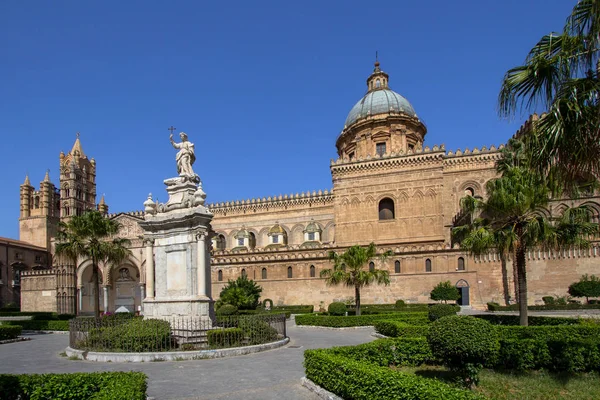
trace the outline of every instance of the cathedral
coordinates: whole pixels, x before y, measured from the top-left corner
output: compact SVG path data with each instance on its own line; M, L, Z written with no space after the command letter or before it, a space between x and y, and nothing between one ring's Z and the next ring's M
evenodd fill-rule
M502 148L488 147L449 151L442 146L425 144L427 128L407 99L390 88L389 76L377 61L366 83L366 93L350 110L335 144L339 158L331 162L332 189L211 204L207 206L213 214L211 262L212 292L215 299L228 280L244 275L254 280L263 288L262 299L271 299L276 304L312 304L318 309L334 301L353 301L354 289L341 286L327 286L319 271L332 266L328 258L330 251L342 252L351 245L375 243L381 252L389 250L394 254L384 260L372 260L366 268L386 269L390 275L390 286L371 285L361 291L362 304L393 303L400 298L408 303L429 302L429 293L438 282L449 281L459 289L461 306L484 307L486 302L515 301L512 261L502 262L495 253L479 257L470 256L451 242L451 226L460 216L460 199L465 196L484 196L485 183L497 176L495 165ZM36 191L27 178L20 188L20 240L53 253L53 242L59 223L90 209L96 209L122 225L119 236L130 239L131 257L120 265L101 265L101 286L92 287L90 260L78 260L78 266L54 257L51 269L26 270L20 274L21 310L90 313L93 308L93 298L99 290L102 310L111 312L124 308L130 311L142 311L142 301L146 295L146 257L153 254L146 251L140 222L144 220L144 211L109 213L103 197L97 204L96 178L97 162L85 154L79 136L70 151L60 155L60 181L56 187L47 177ZM541 302L542 296L552 295L565 296L568 285L584 274L600 273L599 243L594 243L590 249L555 251L531 250L527 256L529 299L532 304ZM566 199L552 201L545 213L556 216L566 207L585 203L593 209L596 222L600 211L600 195L593 193L576 200ZM530 119L520 130L529 129Z

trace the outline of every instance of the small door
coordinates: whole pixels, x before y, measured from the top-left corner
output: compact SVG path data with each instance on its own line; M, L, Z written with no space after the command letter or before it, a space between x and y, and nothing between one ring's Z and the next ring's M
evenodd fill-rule
M461 306L465 306L469 305L469 287L459 287L459 294L460 296L458 300L457 299L457 304Z

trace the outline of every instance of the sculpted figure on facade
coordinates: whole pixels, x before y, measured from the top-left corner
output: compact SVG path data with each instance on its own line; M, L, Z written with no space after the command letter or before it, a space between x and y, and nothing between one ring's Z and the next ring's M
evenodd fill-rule
M192 166L196 160L195 153L194 144L188 140L187 134L183 132L180 133L181 142L178 143L173 140L173 134L170 135L170 141L173 147L179 150L176 155L177 171L180 177L192 180L193 181L199 181L199 177L193 170Z

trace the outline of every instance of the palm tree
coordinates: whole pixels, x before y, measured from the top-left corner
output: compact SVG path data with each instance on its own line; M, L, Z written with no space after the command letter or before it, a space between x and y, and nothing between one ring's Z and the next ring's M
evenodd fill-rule
M589 222L590 214L585 207L567 209L558 221L552 221L540 211L549 203L550 190L545 179L529 169L517 166L505 168L501 177L488 182L486 186L488 199L484 200L468 196L461 200L461 205L467 217L466 223L452 228L453 241L459 243L463 249L474 255L479 255L493 251L499 252L502 257L512 256L516 267L518 283L518 296L520 325L528 325L526 256L527 250L538 246L557 249L573 246L581 248L589 245L589 238L598 232L598 226Z
M573 190L582 183L595 183L600 173L600 123L600 0L580 0L574 7L572 13L567 19L562 33L551 33L543 37L530 51L523 65L512 68L505 74L499 96L499 114L510 118L520 111L532 112L539 111L546 112L538 120L534 120L531 131L527 136L528 146L532 147L530 165L535 166L540 173L549 174L568 189Z
M320 277L325 278L328 285L337 285L342 283L349 287L354 287L355 291L356 311L356 315L361 315L360 306L360 292L361 288L374 282L381 284L389 285L390 281L388 271L376 269L368 270L363 269L366 263L375 258L378 258L383 261L394 253L387 251L378 256L376 247L374 243L370 243L366 248L358 245L352 246L343 253L339 254L333 251L329 252L329 258L334 264L333 269L325 269L320 272Z
M63 255L75 261L82 258L92 261L92 281L95 289L98 290L99 280L98 270L100 262L117 264L126 259L132 253L127 247L129 240L121 238L109 238L117 233L120 227L120 223L106 218L99 211L88 211L80 216L74 216L66 223L61 222L55 250L57 255ZM99 318L99 291L94 298L94 316Z

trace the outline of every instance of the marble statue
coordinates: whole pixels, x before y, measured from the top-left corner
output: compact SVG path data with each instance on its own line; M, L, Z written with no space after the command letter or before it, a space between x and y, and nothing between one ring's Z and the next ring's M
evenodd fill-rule
M174 142L172 133L170 136L170 142L175 149L179 149L176 156L177 170L180 177L187 178L193 181L198 181L199 179L198 175L194 173L192 166L195 161L195 155L194 144L188 140L187 134L183 132L180 133L181 143Z

